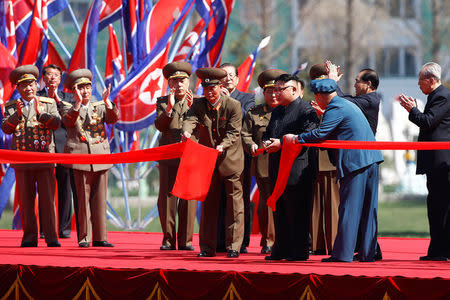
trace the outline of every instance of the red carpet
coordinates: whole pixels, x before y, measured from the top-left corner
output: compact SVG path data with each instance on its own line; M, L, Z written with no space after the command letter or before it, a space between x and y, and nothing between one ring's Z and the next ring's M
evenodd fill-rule
M53 278L57 281L73 279L74 272L81 276L78 287L67 294L71 299L86 283L86 276L91 284L100 271L109 273L107 280L111 281L112 286L92 286L92 295L104 295L100 298L114 298L120 294L109 294L105 291L117 284L120 277L110 278L112 274L118 275L119 271L126 274L126 283L119 283L132 290L125 296L144 297L162 295L172 299L195 298L215 299L215 295L221 299L229 293L235 294L235 299L261 298L287 293L296 299L303 295L313 296L317 299L339 299L343 296L354 299L383 297L388 296L392 299L419 299L426 295L426 299L450 299L450 262L423 262L418 260L419 256L425 255L428 244L428 239L380 238L379 242L383 251L383 260L375 263L321 263L320 259L327 256L311 256L307 262L266 262L260 251L259 242L260 236L252 236L248 254L241 255L238 259L227 259L224 253L219 253L213 258L197 258L198 248L198 236L193 237L196 251L159 251L162 233L110 232L107 239L117 247L111 248L78 248L74 232L71 239L61 239L62 248L47 248L44 240L40 239L38 248L19 248L22 231L0 230L0 289L0 299L6 294L18 277L28 294L36 298L47 291L34 287L33 281L45 280L38 277L52 270L66 277ZM136 271L136 276L142 278L143 274L153 274L153 283L148 283L147 291L136 292L128 275ZM228 280L213 291L198 293L201 282L215 279L219 280ZM291 287L302 280L302 286L293 291ZM275 288L271 291L258 292L258 288ZM184 294L180 291L195 287L191 293ZM240 283L239 277L246 278ZM45 282L50 285L47 278Z

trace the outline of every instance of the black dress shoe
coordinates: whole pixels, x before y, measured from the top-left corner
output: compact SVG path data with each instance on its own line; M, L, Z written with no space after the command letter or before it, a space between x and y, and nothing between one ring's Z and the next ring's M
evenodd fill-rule
M230 258L235 258L239 257L239 252L236 250L228 250L227 253L227 257ZM247 253L246 251L245 253ZM242 252L242 249L241 250Z
M300 257L290 257L286 258L286 261L305 261L309 258L307 257L303 257L304 256Z
M172 246L170 245L165 244L161 246L160 249L161 250L176 250L175 246Z
M114 247L114 245L106 241L93 241L92 246L95 247Z
M284 258L276 256L268 255L270 256L266 256L265 259L265 260L270 261L278 261L284 259Z
M264 246L263 248L262 246L261 253L264 254L268 254L272 252L272 247L268 246Z
M374 261L378 261L382 260L382 257L381 252L376 252L376 253L373 260L369 260L361 261L361 257L360 257L359 253L356 253L353 257L353 261L370 262Z
M55 241L53 242L51 242L47 243L47 247L61 247L61 244L59 242Z
M243 254L247 254L248 252L247 248L244 246L242 246L240 250L240 253ZM229 252L228 250L227 252Z
M89 243L87 242L80 242L79 245L79 247L84 248L88 248L89 247Z
M20 247L37 247L38 243L36 242L22 242Z
M192 246L180 246L179 245L178 250L191 251L195 250L194 249L194 247Z
M330 257L326 258L325 258L320 261L325 262L348 262L346 261L340 260L336 258Z
M212 254L211 254L205 251L201 251L197 256L198 257L213 257L216 255Z
M430 256L426 255L428 256L421 256L420 259L422 261L446 261L448 260L447 257L439 256Z
M313 255L326 255L327 253L325 249L321 249L319 250L311 251L310 254Z

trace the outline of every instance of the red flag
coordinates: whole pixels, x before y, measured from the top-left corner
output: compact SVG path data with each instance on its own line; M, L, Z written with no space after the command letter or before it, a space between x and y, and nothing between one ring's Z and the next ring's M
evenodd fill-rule
M49 41L48 46L48 59L46 64L45 65L53 64L59 66L64 73L67 69L67 68L63 59L61 58L54 45L51 41Z
M15 68L17 61L10 53L8 49L6 49L4 45L0 42L0 107L4 113L4 104L11 96L14 90L14 88L9 80L9 75L11 71Z
M109 83L113 87L117 85L122 82L125 78L125 72L123 59L116 34L112 25L108 25L109 35L109 39L106 58L105 71L105 82L108 86Z
M187 36L182 44L173 60L174 61L178 61L188 59L190 59L186 56L190 53L192 54L190 55L196 54L195 52L199 50L199 43L197 42L200 37L200 33L206 24L202 18L193 29ZM191 50L194 45L196 45L196 50L192 51Z

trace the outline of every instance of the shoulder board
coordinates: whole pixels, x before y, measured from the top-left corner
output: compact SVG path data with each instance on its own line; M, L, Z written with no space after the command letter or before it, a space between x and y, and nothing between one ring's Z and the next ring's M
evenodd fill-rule
M6 102L5 107L8 107L12 105L15 105L17 101L17 99L15 100L11 100Z
M105 104L104 101L95 101L97 102L92 102L92 105L95 107L100 105L104 105Z
M54 103L55 101L54 99L46 97L40 96L38 97L40 102L47 103Z
M71 103L64 101L60 101L64 104L62 105L68 106L72 106L72 103Z

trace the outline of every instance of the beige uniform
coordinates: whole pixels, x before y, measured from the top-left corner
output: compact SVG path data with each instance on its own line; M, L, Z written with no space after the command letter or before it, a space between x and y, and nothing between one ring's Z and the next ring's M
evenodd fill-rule
M198 136L199 143L212 148L222 144L224 152L218 157L208 194L202 205L202 214L200 228L200 249L212 255L216 253L217 238L217 222L222 183L225 187L227 203L226 208L226 249L239 251L243 240L244 220L244 212L240 177L244 163L244 158L240 133L242 124L242 117L240 103L236 100L225 95L221 95L216 106L212 107L206 98L195 99L183 124L183 130L192 133L196 128Z
M91 236L93 241L107 241L106 207L108 170L113 164L97 164L93 165L73 164L66 167L73 168L78 200L78 220L79 224L78 237L78 242L91 242ZM105 128L105 123L110 124L117 122L119 118L119 111L115 105L109 110L101 100L97 102L91 102L87 105L81 107L78 111L74 110L72 105L68 105L64 107L62 120L67 130L67 139L65 149L65 153L81 154L110 154L110 148Z
M255 176L260 194L257 211L260 230L262 235L260 245L263 247L272 247L275 240L275 232L273 220L273 213L271 208L266 205L267 200L272 192L272 188L268 172L269 164L269 153L263 153L253 158L251 167L252 175ZM271 112L271 108L265 104L261 104L250 109L245 117L241 133L244 149L251 155L251 147L253 144L257 144L259 149L263 147L262 141L262 137L270 120Z
M197 205L197 201L179 199L170 193L175 182L179 164L179 158L172 160L164 160L159 162L160 182L160 186L158 200L158 209L162 230L164 234L162 244L175 248L178 239L178 247L192 246L193 229L194 225ZM189 107L186 100L176 101L169 116L166 111L168 100L168 96L158 98L157 105L157 116L155 120L155 127L162 133L159 142L159 146L181 142L181 129ZM176 218L177 210L179 219L178 230L178 237L176 233Z
M57 242L56 227L56 214L54 200L55 189L54 164L10 164L15 170L16 182L19 187L19 196L22 224L24 232L22 242L31 243L37 243L38 232L37 223L35 212L35 205L36 189L33 187L37 185L38 197L41 209L42 230L45 235L46 243ZM57 129L60 125L60 118L55 101L52 99L44 97L38 97L39 101L39 115L36 114L36 103L33 99L27 106L27 102L21 99L8 102L5 106L5 116L2 123L2 130L7 134L13 134L11 149L19 151L29 151L54 153L55 146L53 139L53 130ZM24 101L23 116L19 118L16 111L16 101Z

